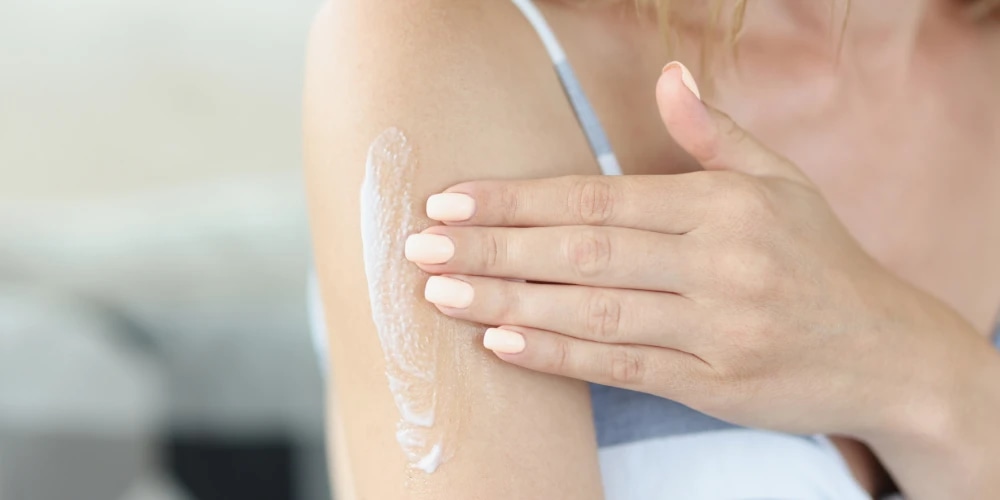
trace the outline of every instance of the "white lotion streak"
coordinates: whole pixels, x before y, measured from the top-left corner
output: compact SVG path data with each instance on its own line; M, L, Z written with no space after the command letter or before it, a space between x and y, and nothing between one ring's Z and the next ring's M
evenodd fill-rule
M423 215L422 200L413 199L412 181L419 168L404 133L391 127L376 138L369 149L361 198L361 229L372 316L384 354L389 387L400 415L396 437L412 468L432 473L451 455L448 440L455 431L453 404L448 398L454 398L460 379L456 372L455 337L449 330L456 326L422 299L422 287L427 276L403 257L406 236L421 230L432 223Z

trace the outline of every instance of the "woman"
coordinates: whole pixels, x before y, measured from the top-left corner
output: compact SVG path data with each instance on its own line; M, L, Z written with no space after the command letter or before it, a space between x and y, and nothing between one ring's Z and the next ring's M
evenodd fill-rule
M323 9L313 33L306 89L306 161L318 270L330 332L332 414L342 420L339 465L350 464L350 485L361 498L859 498L899 488L912 498L993 498L999 495L1000 428L991 425L1000 409L1000 361L988 342L1000 301L1000 158L999 33L988 16L992 3L951 0L820 2L567 2L526 3L431 0L395 4L339 0ZM703 96L687 68L671 59L689 62L703 84ZM595 382L591 414L587 388L575 379ZM635 177L598 177L618 169Z

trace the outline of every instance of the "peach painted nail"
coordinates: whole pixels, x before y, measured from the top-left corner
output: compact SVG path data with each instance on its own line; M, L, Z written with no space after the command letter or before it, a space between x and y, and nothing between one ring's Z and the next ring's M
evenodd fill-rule
M473 198L465 194L457 193L442 193L433 195L428 198L426 205L426 212L428 217L434 220L445 222L456 222L468 220L472 217L475 211L475 202Z
M672 61L663 67L663 73L676 69L679 69L681 73L681 81L700 101L701 99L700 92L696 82L688 68L679 61Z
M428 279L425 288L424 295L426 300L440 306L461 309L468 307L472 303L474 296L474 288L468 283L457 279L441 276L433 276Z
M486 330L483 340L483 345L488 349L497 353L508 354L516 354L522 352L525 348L525 341L523 336L519 333L508 330L497 328L491 328Z
M455 251L455 246L451 239L447 236L432 234L413 234L408 237L405 243L404 255L406 259L412 262L422 264L440 264L448 262L454 255Z

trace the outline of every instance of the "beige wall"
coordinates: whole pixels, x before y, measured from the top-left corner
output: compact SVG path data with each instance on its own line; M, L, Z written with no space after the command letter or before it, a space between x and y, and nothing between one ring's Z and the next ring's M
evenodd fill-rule
M304 34L317 1L258 0L32 0L0 2L0 197L73 197L125 192L244 174L296 170L299 164L298 97Z

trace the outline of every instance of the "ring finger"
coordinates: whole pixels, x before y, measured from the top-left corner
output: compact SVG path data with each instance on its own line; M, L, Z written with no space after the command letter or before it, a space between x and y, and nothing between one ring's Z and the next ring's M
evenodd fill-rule
M489 325L518 325L551 331L582 339L612 344L639 344L685 350L697 348L700 307L693 301L677 295L657 292L586 287L582 286L527 283L493 278L451 275L430 277L425 288L425 298L437 306L445 315Z

